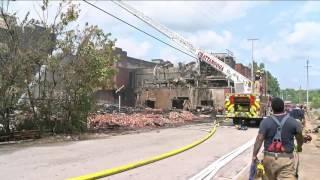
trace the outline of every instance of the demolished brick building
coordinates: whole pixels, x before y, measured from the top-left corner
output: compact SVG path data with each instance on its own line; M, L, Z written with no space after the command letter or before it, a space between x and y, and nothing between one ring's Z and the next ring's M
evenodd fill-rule
M122 105L129 106L135 106L136 96L134 92L135 86L134 87L135 79L135 72L140 69L151 69L155 67L156 63L135 58L128 56L126 51L124 51L120 48L115 48L114 53L119 56L119 58L115 65L116 70L117 68L117 72L113 79L114 84L112 88L99 90L95 92L95 97L98 103L101 104L105 103L110 104L118 104L118 94L116 94L116 89L122 86L125 86L124 90L120 92Z
M225 94L232 92L233 82L229 81L222 73L216 70L209 65L203 62L200 63L200 67L196 67L196 63L191 63L184 65L181 64L177 67L167 66L165 62L160 63L153 69L141 69L135 72L135 92L137 96L136 101L136 105L144 105L152 108L171 109L185 109L192 110L200 108L204 106L210 106L216 108L223 108ZM233 57L225 53L213 54L233 68L237 65ZM240 70L243 71L243 75L248 76L248 71L245 66L242 66ZM200 75L196 72L200 69Z
M201 62L200 67L194 62L186 64L179 63L176 68L171 62L160 59L155 59L151 62L138 59L127 56L126 52L118 48L116 53L120 54L120 59L117 64L118 72L114 80L117 88L123 85L125 86L125 90L121 92L121 97L122 105L131 106L141 106L153 108L170 109L185 109L192 110L206 106L217 108L223 108L225 94L232 92L233 82L229 81L222 73L216 70L206 63ZM214 54L214 55L242 74L248 77L250 76L250 69L247 67L236 63L233 57L225 53ZM96 94L99 99L109 103L118 103L118 94L115 94L115 88L107 93L104 91L98 91ZM200 74L197 73L200 69Z

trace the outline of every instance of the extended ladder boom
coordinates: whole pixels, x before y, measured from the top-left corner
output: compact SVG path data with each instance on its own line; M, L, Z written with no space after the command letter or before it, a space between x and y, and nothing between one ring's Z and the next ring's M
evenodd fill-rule
M206 62L206 63L210 65L215 69L221 72L225 75L235 83L242 84L243 88L241 91L244 93L249 93L251 92L251 88L252 82L247 78L216 57L214 55L207 53L199 48L194 47L193 44L188 41L180 35L170 30L166 27L161 24L156 22L149 17L145 15L141 12L128 5L121 1L112 1L116 4L127 11L146 23L148 24L160 32L164 34L173 41L177 43L190 52L196 55L200 61Z

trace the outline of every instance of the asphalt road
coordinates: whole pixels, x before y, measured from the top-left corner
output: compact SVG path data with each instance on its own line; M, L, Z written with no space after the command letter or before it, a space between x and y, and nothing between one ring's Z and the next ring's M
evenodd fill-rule
M32 180L43 179L64 179L98 171L133 162L157 155L181 147L201 138L206 135L213 124L206 123L200 124L188 125L176 128L163 129L140 133L106 137L103 139L58 143L39 145L0 145L0 169L1 179L11 180L32 179ZM103 179L114 179L118 180L131 179L188 179L225 154L240 146L254 137L257 132L257 128L251 128L246 131L240 131L230 127L219 127L215 135L204 143L179 155L119 174L108 177ZM231 178L244 168L247 163L248 152L247 151L233 161L227 166L232 168L223 169L217 174L217 178Z

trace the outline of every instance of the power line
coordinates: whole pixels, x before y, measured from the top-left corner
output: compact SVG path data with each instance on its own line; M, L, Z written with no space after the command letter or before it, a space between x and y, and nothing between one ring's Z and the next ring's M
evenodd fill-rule
M118 17L97 6L91 3L86 0L82 0L86 3L110 16L118 20L135 29L145 34L162 43L180 52L193 58L198 59L195 56L191 55L184 51L179 49L180 48L177 48L162 40L147 32L133 25Z
M130 14L134 16L151 27L168 38L171 39L173 38L171 37L167 34L160 30L154 25L150 23L144 19L130 11L129 10L118 3L117 3L113 0L111 0L114 4L118 6L129 13ZM175 43L179 46L185 49L187 48L182 46L178 43ZM187 50L189 50L188 48Z

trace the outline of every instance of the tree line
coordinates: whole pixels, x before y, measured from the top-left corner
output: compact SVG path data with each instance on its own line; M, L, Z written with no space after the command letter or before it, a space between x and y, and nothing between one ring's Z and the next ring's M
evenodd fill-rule
M307 94L306 90L300 89L299 90L291 89L287 88L289 89L285 89L281 90L281 98L282 96L284 100L289 101L290 101L295 104L305 104L307 101ZM317 90L309 90L309 102L310 107L318 109L319 107L320 109L320 91L319 89Z

